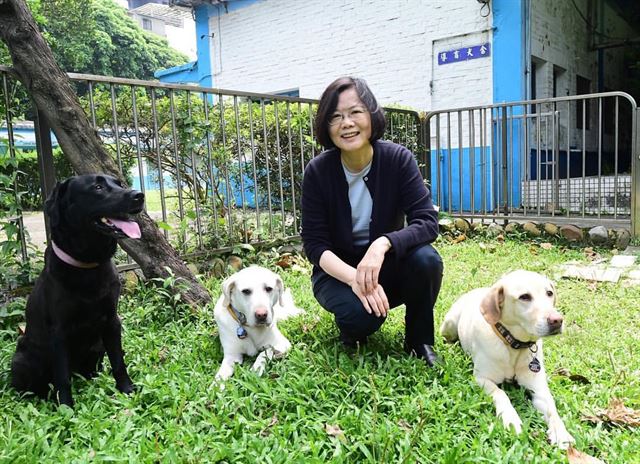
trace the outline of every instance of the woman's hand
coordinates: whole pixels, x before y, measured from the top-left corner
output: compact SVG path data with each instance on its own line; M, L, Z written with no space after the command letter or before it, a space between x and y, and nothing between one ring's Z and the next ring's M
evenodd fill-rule
M378 285L378 278L384 259L386 253L391 247L391 243L387 237L382 236L372 242L364 256L357 266L355 281L363 295L370 295Z
M359 298L365 309L370 315L372 312L378 317L386 317L389 309L389 303L385 291L381 285L376 285L376 286L371 293L365 295L355 280L351 281L351 288L355 295Z

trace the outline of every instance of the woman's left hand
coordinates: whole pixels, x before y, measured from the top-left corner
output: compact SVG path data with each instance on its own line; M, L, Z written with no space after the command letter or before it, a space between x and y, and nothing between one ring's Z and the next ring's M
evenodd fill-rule
M380 270L382 266L386 252L391 248L391 243L387 237L382 236L372 242L364 256L356 268L356 282L361 291L365 296L371 294L377 286Z

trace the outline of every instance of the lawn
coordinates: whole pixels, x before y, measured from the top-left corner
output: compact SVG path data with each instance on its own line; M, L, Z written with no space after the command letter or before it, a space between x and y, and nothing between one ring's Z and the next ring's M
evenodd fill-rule
M280 324L295 346L287 358L269 365L265 377L257 378L244 363L222 392L211 384L222 357L210 306L195 314L169 304L174 292L141 287L120 301L126 359L140 391L128 397L117 392L108 370L92 381L74 379L75 410L34 399L22 399L7 386L10 361L15 345L17 317L0 318L0 462L80 462L95 461L138 462L252 462L499 463L566 463L566 454L546 443L544 422L520 388L508 387L507 392L524 422L524 433L516 437L496 420L492 402L473 381L471 364L458 345L444 345L438 336L436 347L445 360L443 367L431 370L402 352L403 310L397 308L362 353L347 353L338 345L332 319L314 300L310 287L308 269L305 265L280 272L307 314ZM577 440L576 447L609 463L640 463L640 434L637 430L590 423L581 418L606 408L611 398L620 398L629 408L640 409L640 348L639 287L569 280L558 280L559 307L566 317L566 333L545 342L545 355L551 390L568 429ZM436 309L437 326L456 297L473 287L489 285L509 269L524 268L553 275L555 267L568 260L587 260L581 250L555 246L547 251L534 244L516 241L486 244L480 239L452 245L441 239L436 244L445 261L445 278ZM581 374L589 383L553 373L562 368L572 374ZM207 284L216 295L220 281L208 280ZM276 262L267 256L261 262Z

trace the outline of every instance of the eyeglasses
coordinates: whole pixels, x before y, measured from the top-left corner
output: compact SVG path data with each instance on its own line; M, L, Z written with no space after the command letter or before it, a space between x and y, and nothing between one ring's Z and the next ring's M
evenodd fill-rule
M363 119L368 112L365 108L360 107L356 107L351 109L348 113L344 113L336 112L332 114L329 118L328 124L332 126L339 124L347 117L352 121L358 121Z

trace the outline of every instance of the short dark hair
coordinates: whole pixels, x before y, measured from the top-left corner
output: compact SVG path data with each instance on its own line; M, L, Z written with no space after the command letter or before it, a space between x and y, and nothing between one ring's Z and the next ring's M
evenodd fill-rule
M336 147L329 136L329 119L336 109L338 103L339 95L344 91L350 88L355 88L357 94L369 112L371 120L371 136L369 141L372 143L381 138L384 133L386 126L386 122L383 109L379 106L375 97L365 81L361 78L347 77L340 77L331 83L325 90L322 95L319 103L315 121L316 138L321 145L327 149Z

